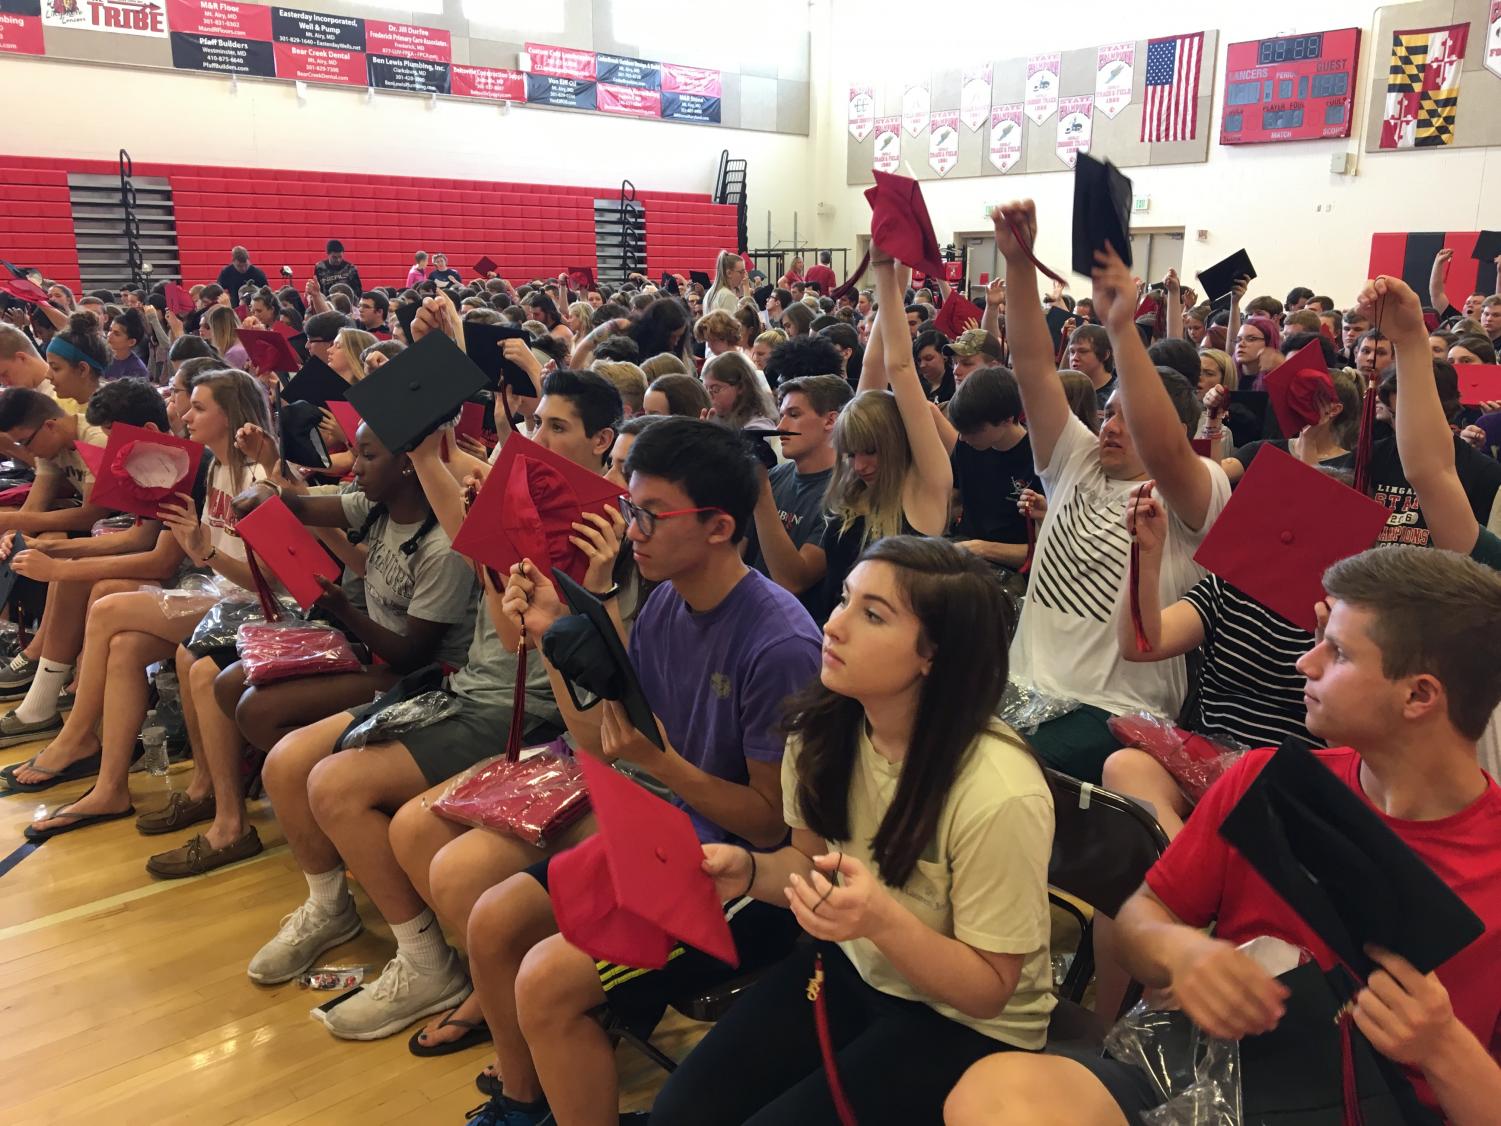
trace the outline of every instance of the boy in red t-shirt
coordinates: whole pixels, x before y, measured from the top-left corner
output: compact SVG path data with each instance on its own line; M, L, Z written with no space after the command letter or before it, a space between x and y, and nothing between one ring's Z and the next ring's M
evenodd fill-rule
M1376 1050L1400 1064L1423 1102L1456 1126L1496 1122L1501 1097L1501 976L1495 972L1501 945L1501 790L1476 764L1476 743L1501 697L1501 666L1494 658L1494 639L1501 630L1501 575L1460 556L1430 549L1386 546L1339 562L1324 575L1329 604L1315 647L1301 659L1310 731L1339 749L1317 752L1324 764L1364 800L1486 924L1485 934L1428 976L1390 951L1368 950L1380 967L1358 994L1352 1019ZM1335 963L1330 950L1219 835L1218 827L1271 756L1271 751L1248 752L1206 795L1183 830L1118 915L1119 954L1134 977L1151 987L1170 990L1177 1004L1212 1036L1235 1039L1272 1030L1282 1016L1286 989L1236 946L1265 934L1308 950L1325 971ZM1144 1072L1107 1057L1061 1052L1035 1056L1015 1052L991 1057L973 1066L947 1101L945 1121L951 1126L1005 1121L1011 1126L1059 1123L1122 1126L1161 1101Z

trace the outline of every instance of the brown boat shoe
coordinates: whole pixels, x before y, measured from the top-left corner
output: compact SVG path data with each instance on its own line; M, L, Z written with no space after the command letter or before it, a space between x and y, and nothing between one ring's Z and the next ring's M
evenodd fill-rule
M198 823L213 820L216 810L215 799L212 792L200 799L193 799L183 791L173 791L164 806L141 814L136 821L137 831L145 835L155 835L183 829Z
M148 859L145 869L154 876L166 879L182 878L204 874L220 867L255 856L264 849L255 827L251 825L240 838L221 848L212 848L203 835L196 835L182 846L154 855Z

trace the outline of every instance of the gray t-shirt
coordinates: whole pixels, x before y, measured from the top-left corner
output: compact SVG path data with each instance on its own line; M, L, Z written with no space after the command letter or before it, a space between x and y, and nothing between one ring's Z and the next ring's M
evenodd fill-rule
M383 514L378 518L365 541L368 547L365 580L365 595L369 616L378 624L397 633L405 631L408 616L448 626L434 654L434 660L452 668L463 663L473 635L479 590L470 562L453 551L448 536L435 523L417 543L416 550L409 554L401 548L421 530L421 523L402 524ZM362 528L373 506L363 491L345 493L341 498L345 516L351 528Z
M800 550L808 542L817 542L824 528L826 516L825 497L832 469L805 475L798 473L793 462L788 461L776 466L768 474L774 501L781 521L795 547ZM822 583L816 583L797 597L816 622L822 622L827 615L822 603ZM746 559L749 565L769 577L769 571L752 526Z

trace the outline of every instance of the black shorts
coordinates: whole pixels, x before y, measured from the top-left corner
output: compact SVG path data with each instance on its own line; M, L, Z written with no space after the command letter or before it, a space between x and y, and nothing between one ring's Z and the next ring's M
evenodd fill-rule
M691 993L700 992L782 961L791 951L801 931L791 911L742 896L723 905L740 960L739 967L731 967L712 956L681 944L674 945L662 969L637 968L599 960L595 962L610 1012L638 1035L646 1037L661 1019L672 999ZM550 858L545 858L524 870L544 888L548 887L547 872Z
M1164 1100L1146 1073L1137 1067L1117 1060L1096 1050L1050 1045L1046 1050L1047 1054L1073 1059L1087 1069L1101 1084L1116 1103L1130 1126L1141 1126L1143 1113L1161 1105Z

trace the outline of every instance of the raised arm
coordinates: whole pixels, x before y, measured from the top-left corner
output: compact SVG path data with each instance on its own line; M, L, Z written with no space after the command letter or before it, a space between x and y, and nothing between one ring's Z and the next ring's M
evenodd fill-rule
M1004 315L1006 302L1005 279L1001 277L993 278L987 285L985 297L985 308L980 326L999 339L1005 339L1005 334L1002 322Z
M1203 622L1191 604L1181 600L1164 609L1161 605L1159 583L1167 526L1166 514L1158 499L1150 494L1141 498L1133 496L1128 505L1126 518L1128 528L1134 523L1138 548L1138 602L1143 632L1150 646L1148 651L1138 650L1134 623L1126 600L1117 606L1115 620L1120 654L1128 662L1155 662L1183 655L1199 647L1206 637Z
M757 539L770 576L778 585L795 594L802 594L824 578L827 570L826 554L816 538L799 548L793 542L780 518L768 478L763 475L754 515Z
M1213 489L1210 468L1194 452L1185 427L1137 331L1134 320L1136 289L1129 270L1113 250L1098 253L1094 279L1094 304L1109 333L1119 375L1121 404L1129 432L1148 475L1156 478L1161 495L1172 512L1190 528L1197 530L1205 524Z
M1035 204L1030 199L1005 205L992 212L996 243L1006 262L1006 325L1016 379L1019 385L1036 468L1040 473L1048 468L1056 441L1072 415L1057 370L1054 350L1041 302L1036 270L1010 227L1014 225L1030 246L1035 244L1037 229Z
M1380 311L1379 329L1393 341L1401 398L1395 425L1401 471L1415 491L1435 546L1468 555L1475 547L1480 528L1456 470L1454 440L1438 394L1426 328L1417 296L1400 278L1378 277L1363 289L1357 305L1374 323Z
M1178 276L1175 269L1169 269L1164 282L1166 293L1166 336L1170 339L1180 339L1184 337L1183 324L1183 308L1182 293Z
M1447 247L1439 250L1435 257L1431 268L1429 280L1429 295L1433 308L1442 316L1444 309L1450 307L1450 301L1446 292L1446 276L1455 251Z
M873 390L886 390L888 383L885 362L885 343L880 329L881 317L881 308L886 303L877 295L876 322L869 335L866 351L863 358L861 376L856 389L857 393ZM898 267L898 288L905 292L905 278L909 276L909 271L904 267ZM905 325L905 306L901 301L899 292L896 304L903 311L902 320ZM901 346L910 352L911 347L910 332Z

